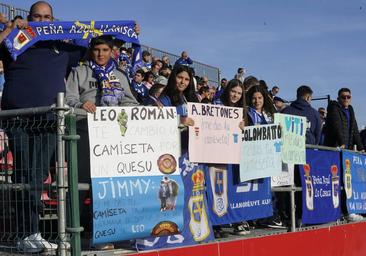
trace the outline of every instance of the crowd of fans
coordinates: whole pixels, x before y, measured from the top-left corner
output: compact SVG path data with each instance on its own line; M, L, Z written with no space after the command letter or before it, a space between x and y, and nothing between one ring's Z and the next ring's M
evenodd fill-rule
M69 106L83 109L90 113L96 112L96 106L129 106L142 105L163 107L168 106L175 106L181 119L181 124L188 126L194 125L194 121L187 116L186 102L198 102L243 108L246 114L239 127L273 123L274 112L305 116L307 120L306 143L363 151L366 143L366 131L359 132L351 102L351 90L347 88L339 88L337 100L329 102L327 109L323 108L316 110L311 106L313 91L308 85L297 87L296 100L290 103L279 97L280 86L273 86L270 90L265 81L252 76L246 76L245 68L239 68L232 79L222 78L218 87L212 86L207 76L200 77L195 75L193 63L187 51L183 51L180 58L174 63L170 63L169 56L156 57L146 50L142 52L142 64L132 67L133 49L124 47L121 43L108 36L101 36L91 40L87 53L84 48L65 42L47 41L38 43L24 53L15 61L11 59L4 46L1 47L0 57L4 64L3 72L5 76L4 92L2 102L2 109L10 109L35 107L53 104L57 92L66 90L66 101ZM53 21L52 7L46 2L40 1L32 5L28 19L30 21ZM18 246L20 250L38 249L40 243L44 247L56 248L55 244L41 242L35 245L29 237L43 241L36 227L31 226L25 222L22 231L31 233ZM24 28L28 22L20 17L10 22L5 22L6 26L4 31L0 33L1 42L15 27ZM279 215L258 224L273 227L283 226ZM233 225L235 234L243 234L248 232L248 223L238 223ZM187 134L182 133L182 148L187 151ZM217 237L223 237L225 233L217 226L215 233ZM43 169L48 170L49 159L42 159ZM350 216L350 220L359 220L362 216ZM34 156L41 156L43 152L33 152ZM22 160L16 158L15 162L19 164ZM12 148L15 154L20 149ZM38 221L36 216L32 221L34 223ZM47 148L50 153L55 149ZM134 29L139 33L139 26ZM277 200L275 193L272 198ZM38 177L44 177L44 172Z

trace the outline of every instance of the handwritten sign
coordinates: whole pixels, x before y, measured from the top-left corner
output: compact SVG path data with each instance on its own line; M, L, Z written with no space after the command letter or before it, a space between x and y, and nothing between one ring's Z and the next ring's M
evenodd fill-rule
M271 177L271 187L289 186L294 184L294 165L290 165L283 163L282 164L282 171L280 175Z
M282 128L282 140L283 144L282 153L282 162L290 164L306 164L306 152L305 137L307 126L306 117L297 116L293 115L283 114L276 113L274 116L275 124L280 124Z
M214 105L195 103L188 103L188 116L194 120L194 126L189 128L189 158L191 162L208 163L234 163L238 164L240 161L240 144L242 131L239 127L239 125L242 120L242 114L243 110L241 108L237 108Z
M366 213L366 156L355 152L342 151L343 178L347 203L347 207L348 213L362 214Z
M282 170L281 153L281 128L277 125L258 125L244 128L244 135L242 140L240 170L240 181L242 182L255 179L280 175Z
M184 195L183 183L179 175L178 158L180 153L179 134L177 127L178 122L175 108L137 107L98 107L96 113L88 115L88 127L90 143L90 160L93 196L93 240L94 244L130 239L152 235L164 235L176 233L181 229L183 222L182 214Z

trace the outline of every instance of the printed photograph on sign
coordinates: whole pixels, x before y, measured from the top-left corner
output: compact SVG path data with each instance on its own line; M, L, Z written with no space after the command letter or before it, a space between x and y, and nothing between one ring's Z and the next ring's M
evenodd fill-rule
M93 240L94 244L145 237L152 235L156 236L177 234L182 229L183 221L184 188L177 163L180 155L180 136L177 125L178 119L175 108L141 107L98 107L96 113L88 115L88 127L90 143L90 159L93 199L93 210L95 214L93 220ZM114 212L110 215L106 215L105 212Z

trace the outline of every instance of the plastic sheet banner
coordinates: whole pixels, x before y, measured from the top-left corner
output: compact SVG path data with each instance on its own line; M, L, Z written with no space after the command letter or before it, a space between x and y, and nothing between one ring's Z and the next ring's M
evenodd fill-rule
M366 156L355 152L342 151L343 178L343 184L345 191L346 196L347 206L348 213L353 213L362 214L366 213Z
M261 179L240 183L239 180L239 165L216 165L206 168L207 184L207 190L209 209L209 215L213 225L217 225L235 223L246 220L251 220L268 217L273 215L272 198L270 183L270 179L268 178Z
M306 150L307 164L299 166L302 186L302 220L303 224L319 224L334 221L340 218L340 161L340 156L339 152L308 149Z
M257 125L255 126L246 127L243 132L243 136L241 145L240 174L240 181L243 182L250 180L275 176L280 175L282 170L281 131L281 127L278 125Z
M201 164L191 163L188 159L188 155L186 154L180 158L179 164L185 188L184 221L184 228L180 234L161 237L152 237L144 239L138 239L136 242L137 249L142 250L148 250L173 247L203 243L214 240L212 227L208 213L208 207L205 189L205 184L208 178L205 173L205 166Z
M145 237L151 235L163 235L177 233L182 229L183 220L184 186L179 173L178 160L180 152L179 133L177 126L178 120L175 108L137 107L98 107L96 113L88 115L88 126L90 146L90 164L93 198L93 244Z
M227 107L218 105L195 103L187 103L188 112L188 116L194 120L194 126L189 127L189 157L192 162L203 163L214 163L219 164L224 163L235 164L239 164L240 160L240 149L242 132L239 125L242 120L243 109L241 108Z
M306 144L305 146L307 124L306 117L285 114L275 113L274 118L274 124L280 124L282 128L282 162L289 164L306 164Z

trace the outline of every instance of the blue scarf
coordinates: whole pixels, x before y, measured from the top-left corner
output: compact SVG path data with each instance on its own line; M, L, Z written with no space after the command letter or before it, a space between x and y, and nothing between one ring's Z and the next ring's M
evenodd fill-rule
M4 42L11 56L14 60L25 51L39 41L58 40L65 40L70 39L82 46L87 46L91 38L103 35L110 35L125 42L132 43L132 47L134 48L134 53L132 62L132 66L142 63L141 49L138 37L134 30L135 22L133 21L74 21L56 21L54 22L29 22L29 26L25 29L20 30L16 28L5 38Z
M115 61L111 58L105 67L100 66L90 59L89 66L93 71L95 78L97 79L101 95L100 106L118 106L124 96L124 92L120 87L119 81L113 80L109 78L114 77L113 71L116 69L116 65Z
M252 121L254 125L265 124L271 123L271 121L265 114L261 114L257 112L254 108L250 107L248 109L248 114Z

